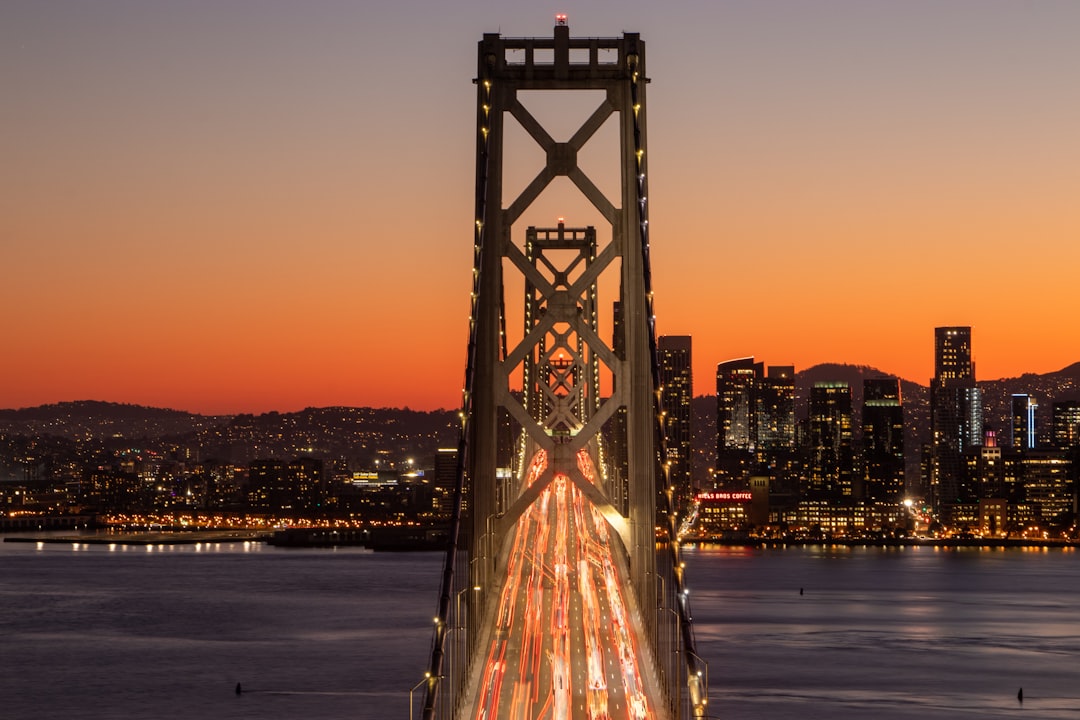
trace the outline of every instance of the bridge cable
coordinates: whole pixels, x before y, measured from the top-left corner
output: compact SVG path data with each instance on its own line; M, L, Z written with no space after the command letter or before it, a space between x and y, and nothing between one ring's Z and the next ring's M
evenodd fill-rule
M707 688L702 688L701 674L689 606L688 594L684 579L677 532L677 518L667 460L667 440L663 420L661 368L656 335L654 301L652 287L647 203L646 158L642 141L640 92L638 86L649 81L641 76L637 68L638 55L631 49L627 59L631 73L630 90L633 119L633 137L636 162L638 222L641 240L642 267L648 327L648 336L654 391L655 433L659 444L658 461L663 479L664 514L667 526L669 555L675 580L676 608L685 656L692 716L696 718L706 717Z
M429 669L426 675L426 693L422 714L423 720L434 720L437 703L443 679L445 652L444 647L448 628L451 599L454 592L454 579L462 517L476 370L478 320L485 240L485 227L489 158L489 135L488 118L491 106L491 81L487 75L478 79L480 98L478 110L477 167L477 178L474 235L474 261L466 368L461 411L454 489L447 548L433 638Z

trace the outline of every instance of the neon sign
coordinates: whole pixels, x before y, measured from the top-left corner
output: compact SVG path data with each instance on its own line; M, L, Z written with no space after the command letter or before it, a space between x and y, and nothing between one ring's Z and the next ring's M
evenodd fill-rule
M748 502L752 500L752 493L749 491L716 491L712 492L700 493L697 497L697 501L726 502Z

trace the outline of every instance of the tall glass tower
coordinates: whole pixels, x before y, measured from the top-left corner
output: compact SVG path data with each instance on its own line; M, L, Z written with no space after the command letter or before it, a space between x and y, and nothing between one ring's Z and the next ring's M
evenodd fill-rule
M943 520L950 520L952 506L964 502L970 502L975 499L962 497L962 475L965 469L963 458L964 451L971 447L981 446L983 433L982 391L976 386L970 327L951 326L935 328L935 374L930 385L931 425L930 493L933 506Z

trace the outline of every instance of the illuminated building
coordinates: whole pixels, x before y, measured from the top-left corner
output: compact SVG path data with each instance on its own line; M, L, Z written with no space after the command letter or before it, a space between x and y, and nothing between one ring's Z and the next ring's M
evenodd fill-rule
M853 497L854 460L852 430L852 407L850 386L845 382L818 382L810 388L808 428L808 449L809 453L807 477L801 495L803 501L836 500L852 501Z
M681 511L687 506L692 495L694 484L691 477L692 453L692 344L690 336L659 336L657 342L660 366L661 396L664 415L664 431L666 436L667 460L670 465L669 480L675 491L676 507Z
M1009 527L1006 511L1022 500L1022 487L1019 482L1019 459L1021 451L999 446L995 432L986 429L982 446L970 447L964 453L965 466L956 495L956 499L950 506L950 526L953 531L977 531L984 535L997 535L1007 531Z
M769 366L765 378L759 378L757 412L757 451L763 453L789 452L795 449L796 438L795 407L795 375L794 366Z
M903 499L905 480L904 416L899 380L894 378L878 378L863 380L863 404L862 419L863 435L864 499L870 503L897 504Z
M308 457L301 457L293 460L287 464L277 459L254 459L249 465L247 497L250 505L253 509L272 511L288 510L293 512L326 509L330 494L324 470L324 460Z
M755 363L753 356L719 363L717 367L716 382L717 416L717 460L716 477L718 489L727 490L746 490L757 444L758 402L759 381L764 373L764 363Z
M965 454L966 466L957 495L961 501L970 503L990 498L1003 498L1015 501L1019 499L1018 495L1010 496L1010 492L1015 492L1016 486L1010 487L1006 480L1006 460L1011 458L1016 452L1010 452L1007 458L1003 448L998 445L994 431L986 431L984 441L981 447L970 448Z
M1074 401L1054 402L1052 411L1053 443L1056 448L1064 450L1071 449L1080 449L1080 402Z
M1034 449L1036 445L1036 436L1035 413L1037 406L1035 399L1027 394L1013 394L1011 398L1011 405L1012 447L1017 449L1026 450Z
M711 491L696 494L698 506L697 534L705 537L719 536L748 530L750 523L752 496L751 491Z
M281 460L273 459L258 459L252 461L249 465L247 494L249 503L253 509L268 510L277 510L289 504L288 499L289 495L287 486L284 479L284 464Z
M934 508L946 523L950 518L951 507L962 501L960 493L964 464L964 453L968 448L978 446L982 441L982 392L976 387L974 365L971 356L971 327L937 327L935 331L935 374L930 384L931 428L930 494Z
M1008 503L1003 499L997 497L979 500L979 523L981 534L985 537L994 537L1006 535L1008 512Z
M804 499L798 503L797 507L783 512L780 519L799 535L806 537L840 537L863 528L865 513L855 505L824 499Z
M456 448L438 448L434 459L433 480L433 511L439 519L448 520L451 514L454 490L456 485L458 452Z
M310 457L301 457L293 460L288 464L285 474L288 499L288 504L297 509L311 510L326 509L329 494L324 471L324 460Z
M1076 491L1072 476L1070 459L1064 452L1053 450L1034 450L1025 453L1021 460L1022 466L1024 490L1027 502L1035 507L1039 519L1044 527L1066 527L1074 520L1076 511Z

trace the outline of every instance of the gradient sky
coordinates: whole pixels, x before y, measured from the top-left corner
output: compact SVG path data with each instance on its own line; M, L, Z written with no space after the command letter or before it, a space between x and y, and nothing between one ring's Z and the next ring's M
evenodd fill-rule
M925 384L932 373L933 327L970 324L980 379L1053 371L1080 359L1080 3L981 0L574 2L549 7L530 1L286 1L5 0L0 9L0 408L99 398L213 414L335 405L457 407L464 368L471 261L476 43L484 32L549 37L555 12L566 12L575 37L640 32L647 43L651 230L659 332L694 336L695 392L712 393L716 362L745 355L799 369L823 362L865 363Z

